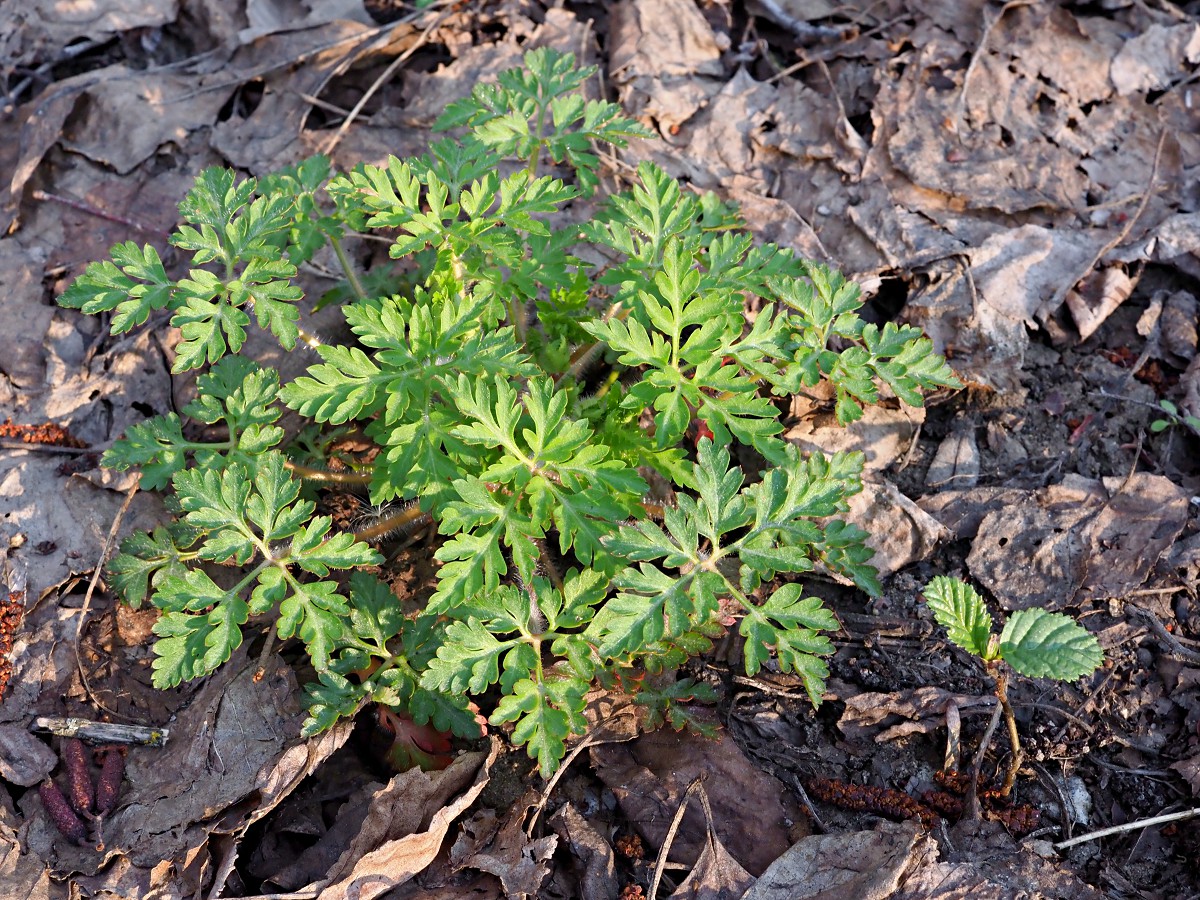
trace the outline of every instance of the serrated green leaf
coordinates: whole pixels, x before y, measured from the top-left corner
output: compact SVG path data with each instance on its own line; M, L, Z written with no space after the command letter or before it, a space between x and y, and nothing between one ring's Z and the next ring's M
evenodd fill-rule
M103 465L123 470L133 467L141 468L140 485L145 490L161 490L171 483L172 478L187 464L186 454L192 444L183 437L181 420L174 412L130 427L122 438L115 442L103 455L101 461Z
M930 581L924 591L927 602L937 621L947 629L948 636L952 642L983 659L987 659L993 621L982 598L973 587L958 579L945 576L937 576Z
M308 714L302 726L301 736L307 738L328 730L340 719L352 717L366 698L366 693L362 686L335 672L327 670L317 672L318 682L305 684L306 699L305 704Z
M468 691L479 694L498 681L500 676L499 663L501 655L513 646L514 640L500 641L476 618L472 617L465 621L451 622L447 630L447 641L438 651L437 658L431 661L421 680L422 687L435 692L460 694Z
M157 251L150 245L140 248L131 241L111 247L112 262L91 263L80 278L75 281L59 299L59 304L91 314L114 310L111 328L113 334L124 333L144 323L151 312L173 304L173 283L167 275Z
M297 634L304 643L315 668L319 671L328 668L330 657L345 633L349 610L345 598L338 593L338 585L332 581L293 585L293 593L280 604L280 616L276 626L280 637L287 638Z
M587 726L582 714L588 683L578 678L565 678L559 680L539 682L526 679L517 682L513 687L512 693L503 697L489 721L496 725L508 722L515 722L512 738L514 744L526 746L529 757L537 761L542 775L547 778L556 770L565 753L565 742L570 735L582 733Z
M182 578L187 571L174 535L168 527L158 526L151 533L135 532L122 541L119 552L108 564L106 568L110 578L110 586L131 607L137 610L147 597L152 586L156 586L166 577Z
M837 620L818 598L802 597L802 585L786 584L777 589L762 605L748 607L738 631L746 638L745 663L747 675L754 676L773 650L781 671L799 674L814 707L820 704L828 669L820 657L832 653L832 643L821 631L834 631L840 627Z
M355 539L354 535L349 533L338 533L327 537L331 523L329 517L322 516L313 519L299 529L292 538L288 559L306 571L321 577L328 575L330 569L348 569L358 566L378 565L384 561L382 556L368 545Z
M1096 638L1068 616L1038 608L1018 610L1009 619L1000 636L999 655L1018 673L1031 677L1047 677L1065 681L1074 680L1092 672L1103 663L1104 654Z

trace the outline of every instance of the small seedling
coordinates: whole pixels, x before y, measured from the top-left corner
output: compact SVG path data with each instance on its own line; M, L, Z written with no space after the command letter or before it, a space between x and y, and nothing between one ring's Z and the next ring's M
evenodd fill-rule
M1196 435L1200 435L1200 418L1193 415L1182 413L1174 403L1165 399L1160 399L1157 406L1168 417L1154 420L1149 426L1152 433L1160 433L1169 428L1181 426L1188 428Z
M1020 675L1070 681L1091 673L1103 663L1103 652L1095 637L1068 616L1038 608L1019 610L1010 617L999 636L992 631L993 621L983 599L973 587L956 578L938 575L926 586L924 594L935 619L945 628L951 641L982 660L995 681L997 697L1004 714L1014 755L1001 793L1007 797L1023 758L1015 721L1007 693L1007 674L1002 662Z

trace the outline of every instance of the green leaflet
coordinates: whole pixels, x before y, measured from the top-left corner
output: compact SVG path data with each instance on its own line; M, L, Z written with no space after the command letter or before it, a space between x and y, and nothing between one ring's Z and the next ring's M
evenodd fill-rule
M925 596L930 608L939 624L946 628L950 640L969 652L985 659L988 653L993 621L982 599L971 586L960 580L944 576L937 576L925 588Z

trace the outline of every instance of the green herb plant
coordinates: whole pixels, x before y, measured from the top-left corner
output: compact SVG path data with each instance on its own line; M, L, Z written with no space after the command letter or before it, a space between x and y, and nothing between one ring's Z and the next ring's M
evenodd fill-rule
M1159 418L1152 421L1149 426L1151 432L1157 434L1174 427L1183 426L1190 430L1193 434L1200 435L1200 418L1180 411L1179 407L1174 402L1161 398L1158 402L1158 411L1165 414L1165 418Z
M957 578L939 576L932 579L923 592L935 619L946 629L952 642L981 660L994 680L997 698L1005 719L1012 749L1012 756L1001 793L1005 796L1010 792L1023 757L1014 715L1009 700L1007 667L1026 677L1043 677L1066 681L1075 680L1091 673L1103 663L1103 652L1096 638L1068 616L1038 608L1022 609L1013 613L999 634L993 633L993 620L983 599L973 587Z
M648 133L611 102L584 99L585 70L568 54L536 49L516 68L448 107L437 126L458 134L432 143L426 155L334 174L321 156L258 180L215 168L203 171L180 207L183 222L170 241L190 262L185 276L170 277L154 247L121 243L63 293L62 305L109 316L114 334L142 326L160 309L181 334L172 371L200 370L197 398L181 411L136 424L104 456L106 466L140 469L143 488L170 490L179 520L127 540L109 568L112 586L131 603L157 606L154 684L166 688L210 673L231 657L249 627L300 641L312 666L305 734L317 733L371 701L462 737L480 734L480 707L550 773L583 725L584 696L594 684L631 690L659 722L688 723L680 702L710 694L705 685L664 678L734 625L746 639L745 669L751 676L769 661L800 676L815 705L822 693L834 614L783 575L824 568L873 593L880 589L861 530L837 518L860 486L861 454L805 455L778 436L783 429L775 400L828 382L838 420L852 422L887 389L905 403L921 404L921 391L959 383L917 328L863 323L859 289L836 272L749 237L733 205L685 190L659 167L643 162L630 189L607 197L583 224L570 224L565 208L586 201L598 184L598 145L621 146ZM420 521L436 528L437 583L423 608L407 613L373 571L384 557L367 540ZM344 262L350 344L323 344L303 330L297 270L326 244ZM339 531L315 509L316 486L357 484L374 505L409 504L360 534ZM409 288L388 290L356 273L345 245L360 232L386 235ZM240 355L255 323L287 349L314 347L307 373L283 385L276 371ZM330 473L324 436L340 429L366 435L379 449L369 465ZM278 423L284 406L304 416L310 426L291 438ZM747 296L762 302L750 326L743 310ZM594 269L582 257L612 260Z

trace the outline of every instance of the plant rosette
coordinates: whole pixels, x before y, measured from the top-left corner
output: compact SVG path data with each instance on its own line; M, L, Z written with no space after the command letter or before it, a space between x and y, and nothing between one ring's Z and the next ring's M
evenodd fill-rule
M821 566L873 594L880 589L863 531L839 518L861 486L861 454L805 455L784 440L776 399L829 383L837 420L851 423L886 392L916 406L926 390L961 386L930 341L912 326L863 322L859 288L834 270L749 236L734 204L685 190L656 165L641 163L631 189L608 196L591 222L560 226L562 208L599 186L597 145L622 146L649 133L612 103L585 99L580 88L594 70L577 68L571 55L542 49L448 108L436 127L459 135L434 141L426 155L334 174L322 156L256 180L222 169L205 169L179 207L184 221L170 241L190 261L175 279L152 246L117 244L107 261L92 263L60 299L62 305L109 317L114 335L166 319L181 333L172 371L200 370L196 399L182 410L135 425L105 454L104 465L140 469L142 488L169 491L178 520L127 540L109 568L112 585L128 602L158 607L153 683L164 688L206 675L228 660L249 626L300 642L312 670L305 734L314 734L371 702L401 712L416 725L477 737L481 708L550 773L583 728L584 695L595 683L635 690L657 719L688 725L684 703L713 693L703 684L662 679L732 626L746 638L745 667L752 676L768 661L799 676L815 705L823 692L834 614L793 580ZM436 581L423 608L407 612L371 571L384 557L368 542L419 519L436 529ZM340 302L354 339L346 344L322 343L303 328L297 270L326 244L343 264L345 281L318 302ZM359 533L340 532L316 509L314 484L357 484L371 505L404 507ZM266 329L288 350L307 343L320 358L292 382L241 354L251 328ZM370 465L329 472L334 436L351 429L379 447ZM396 266L359 274L350 250L357 234L386 234ZM278 422L285 406L309 425L290 436ZM238 567L239 577L213 580L214 564ZM539 171L547 162L573 173L571 182ZM762 305L751 326L743 313L748 296ZM581 260L599 255L614 261L598 271Z

